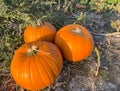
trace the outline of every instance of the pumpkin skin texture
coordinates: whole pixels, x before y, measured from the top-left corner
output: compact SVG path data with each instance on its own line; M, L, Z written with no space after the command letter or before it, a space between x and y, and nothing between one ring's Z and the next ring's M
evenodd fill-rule
M43 41L39 41L37 42L33 42L24 44L19 48L16 51L14 56L13 57L10 68L11 68L10 70L13 78L16 82L16 83L22 87L23 87L29 90L35 90L42 89L49 86L53 83L60 73L63 65L63 60L60 52L58 48L54 44L47 42ZM30 48L33 47L32 49ZM34 51L33 49L34 47Z
M44 22L44 23L35 27L34 27L31 25L27 26L25 30L24 31L24 39L25 43L29 42L38 41L36 40L41 40L50 42L54 42L54 38L55 38L56 31L55 27L51 24L47 22Z
M61 51L62 54L64 58L70 61L76 62L81 61L86 58L90 55L93 49L94 45L93 37L92 36L88 30L82 26L78 24L70 24L68 25L67 25L61 28L57 33L55 39L55 43Z

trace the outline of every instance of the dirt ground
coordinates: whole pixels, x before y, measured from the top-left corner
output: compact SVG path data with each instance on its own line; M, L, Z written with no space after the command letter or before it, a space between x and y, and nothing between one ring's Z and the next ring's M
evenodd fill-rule
M58 82L55 84L54 89L56 91L120 91L120 34L115 34L107 36L101 35L94 35L95 43L95 45L99 45L96 47L98 47L101 59L98 75L95 75L97 70L98 64L97 59L97 55L96 57L95 51L93 51L92 55L88 56L90 57L81 62L77 63L69 63L66 67L66 63L63 71L61 76Z
M91 17L90 18L92 22L91 24L94 24L89 26L91 28L91 32L97 32L97 31L99 28L101 33L92 33L93 37L94 37L95 45L97 48L100 58L100 64L98 61L98 57L94 49L93 53L89 56L89 57L81 62L77 63L68 63L65 59L64 62L65 62L63 70L61 74L61 75L57 81L53 86L53 90L49 90L52 91L120 91L120 34L119 32L113 33L106 33L105 29L106 30L107 30L105 26L107 26L108 22L107 24L108 21L102 19L100 15L94 15L97 16L93 18L93 16ZM120 19L120 17L117 18ZM98 70L98 74L97 72ZM107 34L104 34L105 33Z

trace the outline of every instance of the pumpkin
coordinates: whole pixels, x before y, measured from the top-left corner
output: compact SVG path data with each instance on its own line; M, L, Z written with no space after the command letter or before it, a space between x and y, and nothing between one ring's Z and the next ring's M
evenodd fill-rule
M37 24L37 26L33 26L31 25L27 26L25 30L24 31L24 39L25 43L29 42L38 41L36 40L41 40L51 42L53 42L55 37L56 31L55 27L51 24L47 22L42 22L44 23Z
M55 39L55 43L61 51L61 54L62 52L64 58L70 61L71 61L75 62L80 61L88 57L92 51L94 46L94 43L93 38L89 31L84 27L82 25L76 24L70 24L68 25L67 25L61 28L57 33Z
M36 42L33 42L24 44L19 48L16 51L14 56L13 57L10 68L11 68L11 73L13 78L16 82L16 83L24 88L28 89L29 90L35 90L42 89L46 87L51 85L53 83L60 73L63 65L63 62L61 54L58 48L54 44L44 41L40 41Z

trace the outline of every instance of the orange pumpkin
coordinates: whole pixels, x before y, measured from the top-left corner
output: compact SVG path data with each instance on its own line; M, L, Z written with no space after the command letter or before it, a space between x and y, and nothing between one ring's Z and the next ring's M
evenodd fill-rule
M47 22L43 22L45 23L40 24L35 27L31 25L27 26L24 32L24 39L25 43L30 42L37 41L38 40L42 40L50 42L53 42L55 37L56 31L55 27L49 23Z
M63 62L61 54L58 48L53 44L48 42L43 41L39 41L37 42L33 42L25 44L24 44L16 51L14 56L13 57L11 65L11 73L13 77L17 84L27 89L31 90L35 90L42 89L46 87L51 85L53 83L60 73L63 65Z
M94 46L94 43L93 38L89 31L85 28L82 26L78 24L70 24L68 25L67 25L61 28L57 33L55 39L55 43L59 48L60 49L62 54L63 54L63 57L70 61L74 61L74 62L83 60L84 59L88 57L92 51Z

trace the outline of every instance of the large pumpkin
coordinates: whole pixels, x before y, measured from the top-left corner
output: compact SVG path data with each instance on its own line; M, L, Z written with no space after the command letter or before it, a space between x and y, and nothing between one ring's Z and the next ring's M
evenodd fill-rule
M51 24L47 22L44 22L36 26L34 26L30 25L26 27L26 29L24 31L24 39L25 43L30 42L36 41L37 40L41 40L51 42L53 42L55 37L56 31L55 27Z
M44 88L51 85L55 80L58 76L59 75L62 68L63 62L61 54L58 48L53 44L48 42L40 41L39 42L35 42L24 44L16 51L14 56L13 57L11 65L11 73L13 77L17 84L27 89L32 90L36 90Z
M55 43L59 48L60 49L62 54L63 54L63 57L70 61L74 61L74 62L83 60L84 59L89 56L93 49L94 45L93 37L92 36L88 30L82 26L78 24L71 24L67 25L61 28L57 33L55 39Z

